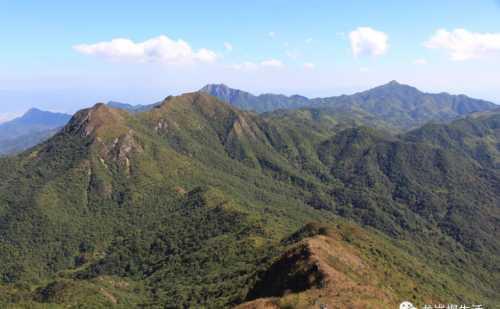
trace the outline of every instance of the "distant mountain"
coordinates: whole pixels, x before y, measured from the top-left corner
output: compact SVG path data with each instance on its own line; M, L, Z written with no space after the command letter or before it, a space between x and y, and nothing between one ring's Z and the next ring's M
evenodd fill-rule
M60 130L62 126L54 128L43 131L36 131L7 140L0 140L0 157L14 156L20 153L28 148L35 146L38 144L43 142L52 136Z
M145 111L149 111L158 105L162 103L160 102L159 102L147 105L133 105L125 103L122 103L111 101L107 103L107 105L113 108L122 108L128 111L133 114L137 114L137 113Z
M387 84L359 93L334 97L313 99L309 101L308 106L322 109L332 114L342 114L370 121L377 120L386 122L392 131L405 131L432 121L442 121L459 115L498 108L497 104L482 100L472 99L464 95L451 95L447 93L433 94L422 92L413 87L393 81Z
M314 128L324 133L328 131L337 132L343 128L363 125L392 133L401 133L406 132L430 122L440 122L454 119L459 116L474 112L491 110L500 107L493 103L482 100L472 99L463 95L450 95L446 93L432 94L422 92L415 88L392 81L387 84L360 93L335 97L311 99L303 104L307 106L294 110L279 110L263 113L262 116L308 127Z
M33 107L21 117L15 119L1 124L0 127L0 140L6 140L11 139L33 132L38 132L47 130L67 124L72 117L72 115L60 113L55 113L47 111L42 111Z
M122 108L126 109L128 108L135 107L132 105L127 103L123 103L111 101L107 103L107 105L113 108Z
M136 114L140 112L150 111L151 110L155 107L161 104L161 102L158 102L154 103L146 105L137 105L133 107L127 108L125 109L128 111L133 114Z
M267 111L273 111L279 109L295 109L304 106L308 99L308 98L298 95L293 95L289 97L284 95L268 94L263 94L256 96L244 91L230 88L223 84L209 84L198 91L207 93L216 97L236 107L247 110L254 110L260 113Z

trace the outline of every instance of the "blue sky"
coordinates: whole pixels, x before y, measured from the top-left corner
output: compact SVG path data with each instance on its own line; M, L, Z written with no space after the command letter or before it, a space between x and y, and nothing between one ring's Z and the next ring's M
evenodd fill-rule
M395 80L429 92L462 93L500 103L500 0L458 1L404 0L400 1L110 1L3 1L0 5L0 114L34 108L72 112L99 102L118 101L136 104L147 104L161 100L167 96L195 91L209 83L223 83L255 94L268 93L300 94L311 97L349 94Z

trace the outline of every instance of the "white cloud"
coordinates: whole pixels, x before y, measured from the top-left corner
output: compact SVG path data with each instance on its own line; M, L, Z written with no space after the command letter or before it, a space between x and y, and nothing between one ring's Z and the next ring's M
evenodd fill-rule
M414 59L416 60L412 60L411 63L414 64L425 64L427 63L425 59Z
M310 43L314 40L311 38L309 38L305 40L306 43Z
M369 68L362 68L358 71L365 72L373 72L376 70Z
M310 68L311 69L315 67L313 63L306 63L302 64L302 67L306 68Z
M235 64L225 67L236 69L255 69L259 68L259 65L255 63L247 62L240 64Z
M228 50L232 51L233 49L233 48L229 43L225 42L224 43L224 44Z
M202 48L195 53L188 44L180 39L176 42L163 35L156 38L140 43L134 43L130 40L121 38L115 39L109 42L102 42L90 45L85 44L73 46L73 49L82 54L113 59L113 60L134 61L144 63L152 62L153 63L159 63L167 65L193 65L202 62L212 62L218 59L217 54L211 51Z
M496 56L500 56L500 33L494 34L486 34L472 33L464 29L456 29L451 32L447 32L444 28L436 31L435 35L428 42L424 42L423 45L428 48L442 51L449 56L449 60L456 61L490 58Z
M354 57L365 56L372 56L383 55L388 51L389 45L387 44L388 38L387 34L383 32L375 30L369 27L358 27L356 31L349 32L348 38L351 42L351 47Z
M268 66L274 66L279 67L283 66L283 63L281 61L277 60L270 60L268 61L262 62L261 65L265 67Z
M286 51L287 56L288 56L292 59L296 59L298 57L298 53L297 52L293 52L291 53L288 51Z
M343 32L339 33L340 36L341 34L342 39L345 39L345 35Z
M269 34L269 36L274 37L276 36L274 35L276 35L274 31L270 31Z

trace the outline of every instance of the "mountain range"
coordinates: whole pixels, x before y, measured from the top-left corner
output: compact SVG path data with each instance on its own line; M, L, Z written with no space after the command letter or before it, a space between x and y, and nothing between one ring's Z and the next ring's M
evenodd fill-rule
M336 127L335 130L352 125L366 125L393 133L402 133L430 122L444 121L457 116L479 111L484 111L499 108L496 104L482 100L472 99L462 95L450 95L446 93L435 94L425 93L411 86L400 84L394 80L389 83L360 93L335 97L309 99L296 95L289 97L281 95L265 94L258 96L254 96L247 92L230 88L224 85L207 85L199 91L213 95L230 104L240 108L260 112L273 112L277 115L266 114L266 116L280 119L295 118L293 122L299 120L317 125L319 122L328 128Z
M212 95L236 107L247 110L254 110L260 113L267 111L273 111L277 109L295 109L307 105L308 98L298 95L293 95L289 97L284 95L268 94L263 94L256 96L244 91L230 88L223 84L209 84L198 91Z
M353 308L396 308L404 300L418 305L464 303L494 307L500 300L500 177L494 157L498 149L497 109L474 113L396 135L358 123L341 129L299 117L280 118L240 109L202 91L169 98L149 111L135 114L102 104L77 112L64 128L44 142L20 154L0 161L0 302L13 308L108 308L302 308L343 306ZM486 102L463 100L449 115L481 108L494 108ZM366 122L368 118L343 116L347 119ZM331 112L319 106L312 111Z

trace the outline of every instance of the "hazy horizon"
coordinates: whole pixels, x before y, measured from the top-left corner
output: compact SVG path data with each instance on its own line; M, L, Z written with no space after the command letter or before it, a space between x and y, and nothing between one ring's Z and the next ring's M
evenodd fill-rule
M34 1L5 3L0 14L0 33L5 43L0 53L0 114L34 108L72 112L99 102L120 101L132 104L150 104L169 96L195 91L207 84L220 83L258 95L262 93L298 94L313 98L355 93L381 85L393 80L416 87L424 92L462 94L500 104L500 91L496 81L500 80L500 2L493 0L470 1L406 2L358 0L350 3L318 1L304 2L259 1L235 4L229 1L178 3L145 2L138 6L126 2L110 1L105 3L93 1L52 6Z

